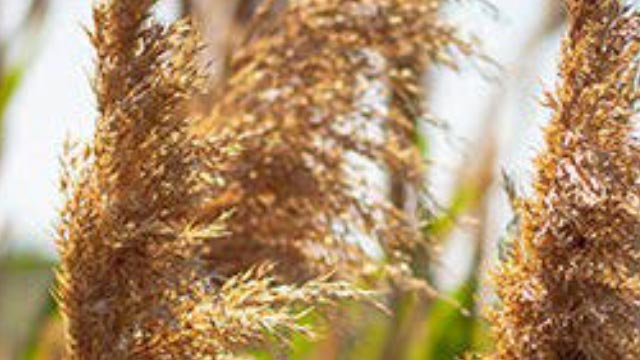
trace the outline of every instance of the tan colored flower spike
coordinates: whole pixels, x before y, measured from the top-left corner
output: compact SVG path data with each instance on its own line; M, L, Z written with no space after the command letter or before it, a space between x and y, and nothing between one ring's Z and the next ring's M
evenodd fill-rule
M369 299L371 295L342 282L331 282L325 277L310 278L308 283L291 285L279 283L271 276L272 266L261 259L234 273L223 273L224 263L209 264L203 257L206 241L223 237L226 233L224 222L230 215L227 187L220 176L229 160L237 156L233 140L195 138L190 131L196 120L188 116L189 99L200 93L204 81L196 62L200 42L188 23L181 21L165 27L148 18L153 1L113 0L100 3L94 10L95 27L91 39L97 51L97 69L95 85L99 114L92 144L78 148L68 147L61 185L67 199L62 209L57 239L61 260L56 291L65 320L69 359L212 359L233 358L238 351L266 343L272 335L285 337L294 332L313 334L313 330L299 326L296 321L310 308L336 301Z
M389 105L420 92L420 69L433 62L453 65L455 54L470 54L474 49L458 38L455 28L440 19L440 0L406 0L370 1L360 0L292 0L276 11L271 7L276 1L266 1L247 30L247 39L235 48L230 61L227 80L214 99L212 111L198 131L202 134L221 134L237 140L243 150L227 169L231 188L236 189L235 214L229 221L230 237L210 242L211 262L229 264L230 274L263 258L273 259L282 275L291 280L300 281L332 270L340 277L360 276L371 260L355 242L364 238L376 241L396 274L410 275L411 254L425 244L417 225L383 190L363 192L371 175L357 166L367 162L399 176L401 181L422 189L424 164L415 142L416 119L424 115L419 108L413 113Z
M640 145L633 132L638 119L640 34L640 13L616 0L568 0L569 28L563 45L559 84L555 93L548 96L548 104L555 114L545 131L546 148L536 159L535 194L518 202L520 227L509 258L503 262L495 278L500 304L493 313L494 332L497 339L497 352L493 358L501 360L640 359Z

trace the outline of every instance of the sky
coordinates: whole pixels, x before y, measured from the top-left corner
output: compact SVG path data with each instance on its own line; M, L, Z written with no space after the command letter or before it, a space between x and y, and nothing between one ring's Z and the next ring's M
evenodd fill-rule
M62 144L66 136L85 138L91 134L95 113L95 104L89 84L93 63L93 53L82 26L91 24L91 1L54 0L39 51L21 87L8 110L4 152L0 168L0 225L11 233L11 247L36 249L50 255L56 254L53 239L57 210L61 203L57 188L57 182ZM468 1L461 1L463 9L452 14L463 26L485 41L486 52L504 66L501 85L487 81L471 66L464 67L461 74L437 70L433 92L433 111L437 117L446 120L451 128L449 133L434 131L433 138L435 163L432 182L441 197L446 198L447 187L456 172L456 164L474 154L473 141L488 100L502 85L515 105L506 107L497 119L500 136L498 141L502 151L499 167L504 168L523 184L530 175L529 159L538 147L540 136L540 125L544 123L545 113L535 104L543 85L551 87L559 37L555 36L543 45L535 59L531 59L528 77L513 79L510 74L525 37L540 18L540 0L493 0L502 13L497 17ZM14 22L26 2L21 0L0 0L5 10L0 16L0 31ZM494 205L497 214L492 232L499 235L510 218L506 201L498 188ZM164 5L158 12L166 20L176 8L171 2L160 2ZM448 252L459 254L464 242L457 242Z

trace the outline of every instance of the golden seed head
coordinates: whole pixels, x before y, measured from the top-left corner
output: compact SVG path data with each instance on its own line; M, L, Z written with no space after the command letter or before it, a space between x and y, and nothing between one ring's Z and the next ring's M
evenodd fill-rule
M570 23L563 47L560 81L554 94L549 94L547 102L555 114L546 128L546 148L535 160L537 172L533 197L519 200L518 211L520 226L509 259L503 262L495 277L500 304L492 313L498 348L494 359L640 359L639 292L640 247L637 242L640 229L639 213L629 210L640 194L640 146L633 136L634 118L640 96L637 82L640 47L640 14L622 6L618 0L592 1L568 0Z

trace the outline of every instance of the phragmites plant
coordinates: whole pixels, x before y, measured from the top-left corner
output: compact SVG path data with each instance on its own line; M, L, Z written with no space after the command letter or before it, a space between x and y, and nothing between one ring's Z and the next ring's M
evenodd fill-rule
M210 262L228 264L230 274L266 258L276 262L281 275L297 282L332 270L340 277L361 276L372 260L356 242L364 238L376 242L383 251L389 266L383 271L403 281L411 278L410 263L412 254L425 244L417 223L385 194L367 201L358 190L370 186L361 168L364 164L375 164L383 171L390 172L418 188L422 189L424 164L415 141L416 118L422 115L417 108L413 114L388 104L420 93L420 69L432 62L453 65L455 53L471 54L474 48L459 39L454 28L439 19L440 1L395 0L391 1L333 0L310 0L281 3L273 1L262 4L248 28L246 39L235 49L230 61L228 78L216 94L212 111L198 131L202 134L220 134L237 140L242 150L227 171L234 194L234 214L228 221L230 237L210 241Z
M76 151L69 148L62 187L68 198L62 210L58 238L62 262L58 274L59 286L57 292L67 324L69 359L151 359L224 358L237 350L266 343L270 337L312 331L296 323L307 308L342 300L360 300L371 295L341 282L329 282L327 277L315 277L300 285L275 283L268 258L261 258L234 273L227 272L228 264L205 258L210 240L222 238L226 233L223 222L230 210L225 179L226 165L237 151L233 141L196 138L191 131L195 121L187 112L189 99L200 92L204 81L196 62L199 45L198 38L188 23L181 21L165 27L148 18L153 1L114 0L102 3L95 8L95 31L90 35L98 56L95 85L99 114L93 143Z
M64 196L56 237L61 262L30 257L9 259L0 248L0 281L17 274L44 278L57 263L56 287L30 326L0 327L0 357L29 359L64 353L67 360L280 359L317 359L452 360L474 353L495 360L640 360L640 118L640 7L625 0L545 0L544 17L511 65L516 82L496 93L474 138L479 140L475 154L457 165L439 154L439 140L432 143L427 92L440 90L440 80L426 85L424 74L438 67L458 69L461 59L491 63L453 21L445 19L447 0L186 0L173 2L180 19L160 21L153 17L157 0L96 0L89 37L97 55L93 79L97 116L91 140L66 142L60 186ZM493 193L504 133L496 120L504 111L527 66L567 18L568 24L562 47L558 84L545 100L552 117L544 132L544 148L534 162L535 176L531 193L520 198L508 178L505 186L517 214L497 268L492 275L497 295L485 327L476 306L482 302L480 284L494 220L502 217ZM427 175L430 157L449 168L463 168L458 179L430 198ZM0 113L13 116L7 105L24 71L11 63L0 80ZM5 308L4 296L37 298L33 281L20 277L0 293L0 311ZM34 0L26 19L39 20L44 0ZM464 22L476 23L478 10L501 16L491 5L482 4ZM449 107L469 102L435 97ZM16 51L5 45L5 58ZM12 313L7 324L19 323ZM564 4L568 17L558 15ZM434 247L446 248L442 257Z
M413 289L428 290L427 284L413 279L410 256L427 245L417 222L385 194L366 202L357 189L367 182L358 164L374 164L417 189L422 188L424 164L415 142L417 111L400 111L397 102L420 93L420 69L431 62L453 65L455 54L472 54L473 48L458 38L453 27L439 21L439 1L405 0L377 1L351 0L313 0L263 3L247 26L246 37L233 51L226 80L215 89L211 112L202 119L191 113L190 101L208 91L205 74L198 64L200 38L187 20L163 26L149 17L154 0L108 0L96 5L91 40L97 52L97 70L94 84L99 114L92 143L67 148L62 188L68 198L61 212L58 239L61 258L57 293L66 322L69 359L215 359L235 356L243 351L298 332L313 336L313 329L298 324L307 309L346 300L370 300L372 293L356 289L350 282L376 278L379 273ZM377 243L383 251L384 259L366 253L359 242Z
M561 79L555 94L548 96L548 104L555 115L546 129L546 148L536 161L535 195L517 202L520 218L519 230L510 255L496 275L500 305L493 315L497 345L496 359L504 360L624 359L640 359L640 214L638 210L640 202L640 145L634 134L638 110L639 91L640 15L634 7L626 7L616 0L591 1L583 0L568 0L569 26L562 53Z

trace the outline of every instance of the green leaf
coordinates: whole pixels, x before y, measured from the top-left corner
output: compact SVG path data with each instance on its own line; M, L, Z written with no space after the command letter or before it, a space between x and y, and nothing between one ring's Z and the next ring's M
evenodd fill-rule
M12 253L0 259L0 271L7 272L17 272L21 271L24 272L28 271L49 270L53 268L56 264L55 261L49 259L39 254L26 252L15 252L17 253Z
M29 333L27 338L27 342L22 354L19 358L21 360L37 360L39 352L42 330L50 319L58 314L57 304L53 296L49 294L43 304L35 320L30 325Z
M420 131L416 131L414 134L414 143L415 145L418 149L420 153L425 159L428 157L430 146L428 139L426 135Z
M56 302L50 291L52 284L52 277L51 270L55 266L55 262L35 253L23 252L11 254L0 259L0 272L11 279L30 279L23 283L19 281L9 285L8 291L17 298L5 300L16 305L20 315L15 315L13 321L18 321L27 313L30 320L24 323L19 333L20 344L25 344L18 350L17 359L22 360L34 360L42 353L41 344L44 329L58 314ZM40 299L40 293L44 297L28 306L30 302L24 303L24 297L27 293L31 296L37 294L36 298Z
M441 239L445 238L455 227L457 219L471 207L477 199L479 194L476 187L472 186L468 186L463 184L456 189L453 195L448 208L443 213L443 214L436 217L427 224L423 230L429 236Z
M309 359L320 344L302 333L296 333L293 337L292 342L290 358L298 360ZM322 321L319 317L312 313L310 313L302 319L300 325L303 326L307 326L310 328L319 328Z
M376 317L376 318L368 320L366 326L363 326L360 330L354 337L354 341L350 349L346 351L343 358L351 360L370 359L380 359L383 354L387 336L389 336L389 319L380 317Z
M0 117L1 119L4 115L7 107L12 97L15 93L19 86L24 76L25 72L25 66L17 65L10 68L2 78L0 85Z
M23 65L18 65L8 69L0 79L0 146L2 146L4 139L3 135L4 133L4 117L9 104L20 84L24 76L26 67Z
M416 338L408 357L411 360L457 360L463 355L475 349L475 340L480 322L473 310L475 302L475 298L478 287L477 278L474 274L462 285L448 297L440 299L433 304L425 321L422 334Z

